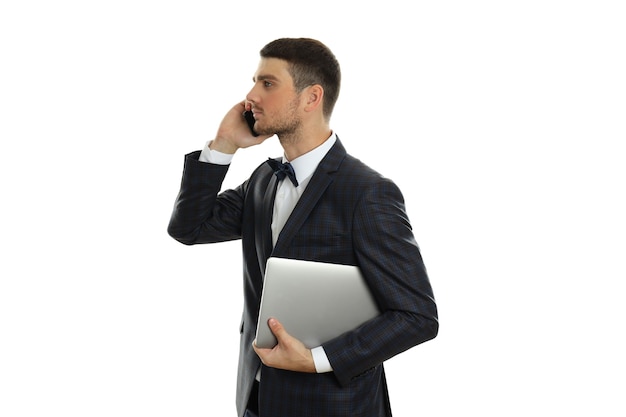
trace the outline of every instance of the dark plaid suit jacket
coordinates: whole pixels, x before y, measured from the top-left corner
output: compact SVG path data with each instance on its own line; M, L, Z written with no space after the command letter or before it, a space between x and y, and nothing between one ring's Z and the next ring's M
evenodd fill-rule
M244 308L242 320L236 403L239 417L244 414L247 401L260 361L251 347L255 334L266 260L270 256L356 265L360 267L382 312L380 316L324 344L324 348L334 372L321 374L310 374L286 371L262 366L260 390L260 417L366 417L391 416L383 362L399 353L436 336L438 331L437 309L428 277L405 210L403 196L396 185L347 153L339 139L318 166L272 250L270 222L277 179L266 162L256 168L249 179L235 189L219 192L228 167L198 162L199 151L186 155L181 186L168 227L168 234L187 245L241 239L244 259ZM408 370L415 378L419 378L419 370Z

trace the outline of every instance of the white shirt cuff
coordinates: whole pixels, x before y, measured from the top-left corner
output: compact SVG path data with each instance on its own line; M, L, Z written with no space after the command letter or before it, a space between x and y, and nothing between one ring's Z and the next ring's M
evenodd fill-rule
M311 349L311 351L313 358L315 367L317 373L324 373L333 371L332 367L322 346L321 346Z
M207 141L198 159L201 162L211 163L221 165L229 165L233 158L234 154L228 154L213 150L208 147L211 141Z

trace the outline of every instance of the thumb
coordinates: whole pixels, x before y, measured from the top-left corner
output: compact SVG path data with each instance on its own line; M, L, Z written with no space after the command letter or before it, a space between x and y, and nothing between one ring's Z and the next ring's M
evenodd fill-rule
M286 332L283 326L278 320L274 318L270 318L268 321L268 325L270 328L275 337L279 340L285 336L286 336Z

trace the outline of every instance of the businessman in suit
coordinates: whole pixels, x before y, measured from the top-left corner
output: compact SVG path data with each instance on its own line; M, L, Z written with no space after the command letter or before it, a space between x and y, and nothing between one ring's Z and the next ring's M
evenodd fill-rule
M241 326L236 403L238 416L279 417L373 417L392 416L383 364L385 360L436 336L438 331L437 309L429 279L405 209L403 196L395 184L349 154L330 125L330 118L340 90L340 67L333 53L321 41L305 38L282 38L271 42L261 49L259 65L254 75L252 88L242 102L236 104L224 117L213 140L202 149L185 156L182 180L167 232L183 244L213 243L241 239L243 252L244 308ZM278 320L270 319L269 324L279 343L272 349L260 349L254 343L266 262L269 256L354 265L359 266L381 312L379 316L319 346L309 349L289 334ZM284 149L283 157L261 162L246 181L234 189L219 191L237 149L258 145L275 135ZM241 115L246 110L253 111L255 137ZM419 369L411 376L419 379ZM383 152L382 157L394 158Z

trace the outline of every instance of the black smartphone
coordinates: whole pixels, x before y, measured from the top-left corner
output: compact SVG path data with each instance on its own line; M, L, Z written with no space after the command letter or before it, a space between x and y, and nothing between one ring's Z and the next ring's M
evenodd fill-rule
M244 111L243 115L248 125L253 136L258 136L260 135L256 132L254 130L255 119L254 119L252 111Z

